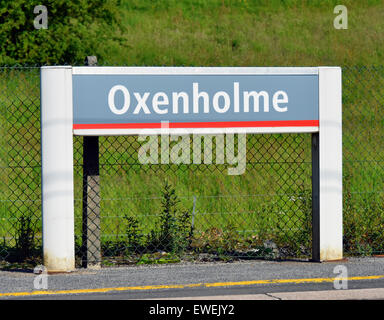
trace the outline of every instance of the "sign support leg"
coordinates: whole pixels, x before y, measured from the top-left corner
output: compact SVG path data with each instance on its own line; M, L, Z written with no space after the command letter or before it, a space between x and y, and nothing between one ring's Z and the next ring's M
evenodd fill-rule
M312 261L320 261L320 231L319 227L320 219L320 204L319 189L320 185L319 180L320 176L319 175L319 133L313 133L312 136Z
M62 67L41 67L41 145L42 167L42 204L43 246L44 264L49 272L66 272L73 271L75 267L74 236L74 192L73 169L73 128L72 93L72 67L68 66Z
M99 165L99 136L84 136L83 139L83 234L83 267L94 268L100 267L101 257L100 228L100 188Z
M100 268L101 264L101 245L100 238L101 234L100 221L100 187L99 164L99 136L84 136L83 139L83 228L82 232L83 254L83 259L82 266L88 268ZM85 65L90 66L97 66L97 56L87 56L85 59Z
M343 258L343 211L342 204L343 200L342 187L342 92L341 69L338 67L319 67L319 127L318 142L318 150L314 150L314 161L316 161L318 151L319 182L316 182L317 173L315 168L313 180L315 190L319 188L319 199L314 199L314 221L313 252L315 260L322 261L339 260ZM317 217L317 209L319 213Z

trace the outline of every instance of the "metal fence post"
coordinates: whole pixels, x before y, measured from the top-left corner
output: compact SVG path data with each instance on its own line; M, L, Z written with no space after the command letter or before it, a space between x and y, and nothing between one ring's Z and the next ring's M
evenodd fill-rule
M48 271L55 272L72 271L75 267L74 236L74 192L73 169L73 136L72 85L72 67L67 66L63 67L41 67L41 143L42 165L42 200L43 244L44 264Z
M99 165L99 136L84 136L83 141L83 223L82 237L83 249L83 267L94 268L99 268L101 261L100 223L100 188ZM95 56L86 57L85 64L89 66L97 65L97 60Z
M312 160L312 261L320 261L320 226L319 227L320 219L320 206L319 189L320 185L319 180L320 179L319 172L319 133L312 133L312 150L311 154Z

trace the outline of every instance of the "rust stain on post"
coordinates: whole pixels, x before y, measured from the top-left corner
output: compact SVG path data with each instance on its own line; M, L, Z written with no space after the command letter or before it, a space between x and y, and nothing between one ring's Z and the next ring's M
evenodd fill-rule
M45 253L44 254L44 264L48 271L48 273L63 273L72 272L75 268L75 263L74 259L62 258L58 258L54 257L52 253L48 252L47 252Z
M329 248L323 249L320 252L320 260L323 261L335 261L339 260L339 261L343 259L343 253L342 249Z

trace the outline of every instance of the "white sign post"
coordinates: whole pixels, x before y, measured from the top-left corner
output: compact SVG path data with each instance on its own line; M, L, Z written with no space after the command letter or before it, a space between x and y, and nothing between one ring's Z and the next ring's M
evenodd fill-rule
M337 67L299 68L170 68L148 67L66 67L41 67L42 181L43 247L45 265L49 271L69 271L74 269L74 206L73 183L73 135L118 135L139 134L142 129L152 130L153 134L161 133L161 121L169 118L169 131L176 134L180 128L185 133L218 133L229 128L234 132L239 129L248 133L312 133L313 137L313 239L313 259L317 261L336 260L343 258L342 233L342 132L341 69Z
M313 218L318 220L313 222L316 228L313 239L315 243L313 246L313 259L322 261L329 260L337 260L343 258L343 244L342 240L343 232L342 204L343 200L342 191L342 81L341 68L319 67L319 147L319 216Z
M73 169L73 134L72 130L73 122L72 97L72 67L41 67L41 133L42 167L42 210L43 232L43 248L44 264L48 271L53 272L72 271L75 267L74 238L74 192Z

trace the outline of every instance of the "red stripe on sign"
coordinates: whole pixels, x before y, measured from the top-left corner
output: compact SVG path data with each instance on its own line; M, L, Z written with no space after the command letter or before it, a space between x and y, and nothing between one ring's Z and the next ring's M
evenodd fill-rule
M285 121L242 121L220 122L181 122L169 123L169 128L218 128L263 127L319 127L319 120L287 120ZM76 130L87 129L157 129L162 127L162 123L111 123L107 124L74 124L72 128ZM165 122L164 126L168 125Z

